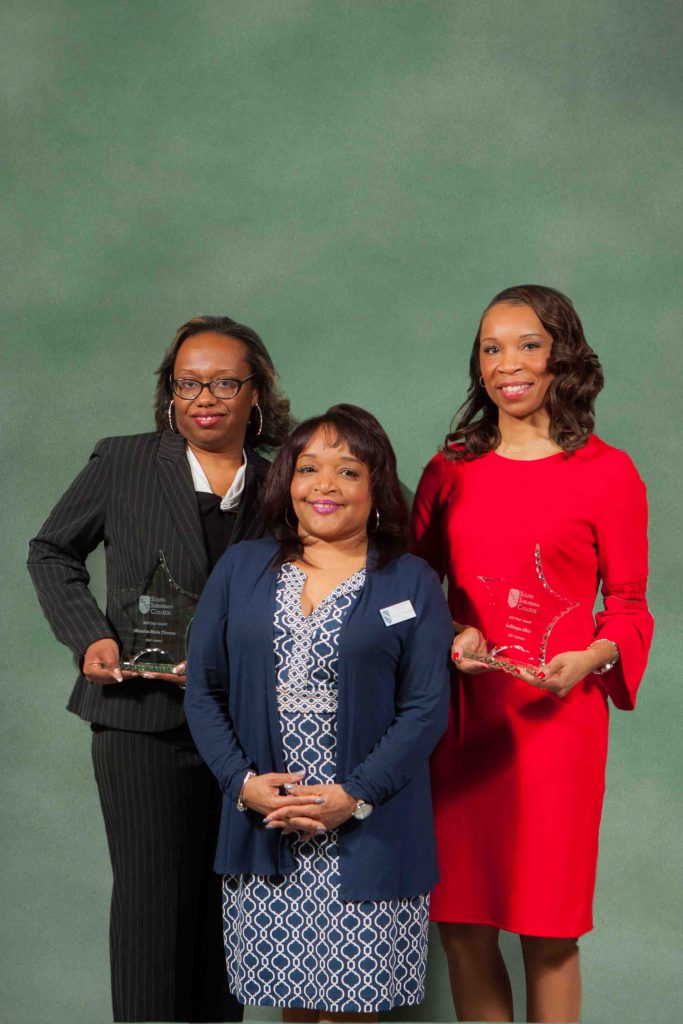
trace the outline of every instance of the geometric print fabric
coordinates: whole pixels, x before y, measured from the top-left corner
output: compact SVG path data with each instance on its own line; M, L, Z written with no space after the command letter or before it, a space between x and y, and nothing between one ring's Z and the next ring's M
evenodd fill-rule
M293 846L295 870L287 876L225 875L223 881L224 939L229 985L241 1003L256 1005L322 1009L333 1012L373 1012L420 1003L424 997L427 948L429 893L410 898L359 902L339 900L339 831L333 829ZM308 617L302 614L300 600L306 574L287 562L278 577L274 628L277 698L286 771L304 771L307 784L333 783L335 771L338 640L343 619L365 584L365 568L337 586Z

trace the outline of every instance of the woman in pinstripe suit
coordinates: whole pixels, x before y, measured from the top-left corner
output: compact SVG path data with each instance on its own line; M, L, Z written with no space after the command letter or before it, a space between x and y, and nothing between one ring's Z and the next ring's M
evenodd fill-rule
M212 870L220 807L219 788L194 747L183 713L184 663L164 675L129 673L120 667L119 635L125 626L117 594L149 576L162 550L173 579L185 590L199 595L215 562L229 544L263 533L256 505L269 463L254 450L256 445L277 446L289 428L289 403L280 393L273 364L258 334L226 317L196 317L179 328L158 369L155 433L100 440L86 466L64 494L29 547L29 567L43 610L57 638L71 648L80 671L67 708L92 724L94 769L104 817L114 875L110 927L113 1011L115 1021L220 1021L241 1019L242 1011L226 986L222 947L219 880ZM106 548L108 606L103 613L90 591L85 559L103 540Z

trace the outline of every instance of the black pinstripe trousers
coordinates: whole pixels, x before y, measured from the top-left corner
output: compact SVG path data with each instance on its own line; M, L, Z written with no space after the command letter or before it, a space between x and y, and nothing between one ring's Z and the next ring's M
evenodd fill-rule
M94 767L106 829L113 871L110 935L113 1013L115 1022L166 1021L201 1022L240 1021L244 1012L228 989L223 949L219 877L212 870L221 804L218 786L196 750L186 726L164 733L130 732L94 725L92 749Z

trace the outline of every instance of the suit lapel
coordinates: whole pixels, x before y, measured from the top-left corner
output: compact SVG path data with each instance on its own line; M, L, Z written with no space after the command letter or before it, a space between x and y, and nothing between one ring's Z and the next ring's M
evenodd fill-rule
M164 431L161 436L157 456L157 468L162 490L181 537L193 561L205 580L208 574L208 562L202 532L200 516L189 464L186 455L186 443L182 435Z

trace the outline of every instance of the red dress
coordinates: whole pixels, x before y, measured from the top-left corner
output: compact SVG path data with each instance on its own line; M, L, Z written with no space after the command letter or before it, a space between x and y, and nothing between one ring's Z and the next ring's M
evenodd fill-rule
M433 758L433 793L441 880L432 894L431 911L434 920L494 925L518 933L550 937L574 937L590 930L608 735L608 695L619 709L632 709L645 665L653 628L645 597L647 569L647 512L645 487L628 455L592 436L584 447L570 456L562 453L534 461L514 461L491 452L470 462L451 461L439 453L431 460L420 481L413 510L414 550L448 580L449 602L454 620L486 630L492 607L479 577L526 580L538 544L548 585L577 604L560 619L550 635L546 660L563 651L584 649L595 637L606 637L618 644L621 658L616 667L600 677L591 674L562 699L504 673L458 674L448 729ZM605 609L592 616L600 582Z

